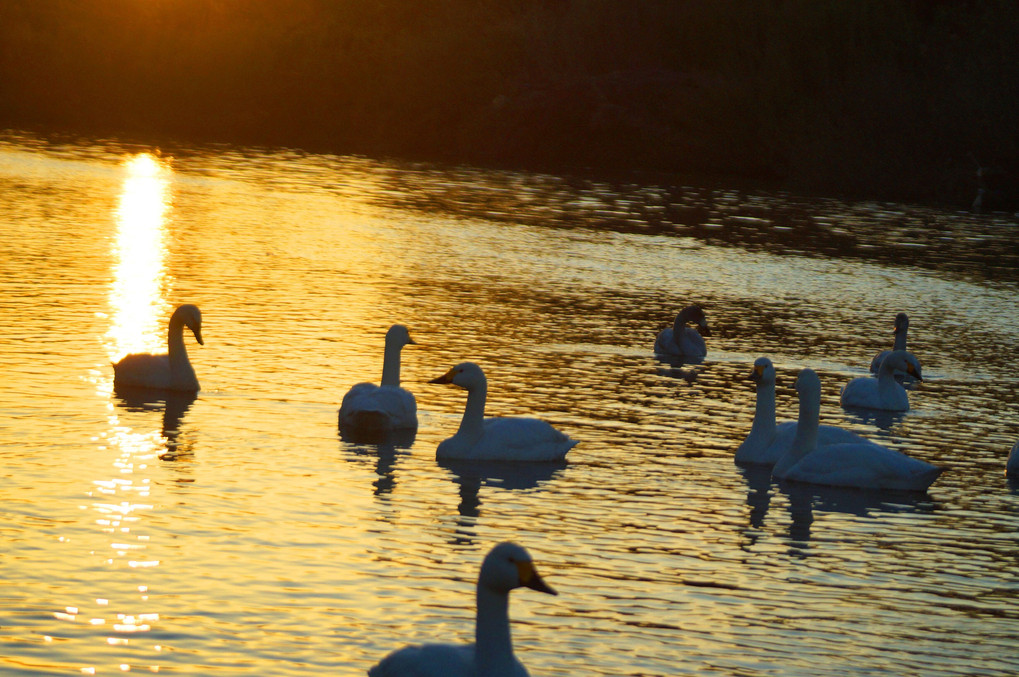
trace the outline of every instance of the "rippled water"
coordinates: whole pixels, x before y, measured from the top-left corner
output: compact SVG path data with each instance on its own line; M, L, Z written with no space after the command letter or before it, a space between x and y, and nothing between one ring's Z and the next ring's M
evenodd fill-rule
M3 534L0 673L10 674L110 674L154 671L209 675L359 674L390 650L411 641L471 639L474 579L485 551L502 538L526 544L558 598L517 591L511 605L517 654L535 675L700 675L1010 674L1019 670L1019 490L1003 477L1004 458L1018 436L1019 230L1013 217L971 215L903 205L855 204L718 188L607 183L551 176L414 166L260 149L135 148L110 142L48 142L8 133L0 143L0 459L0 529ZM794 374L802 365L817 368L824 382L822 417L948 469L927 494L917 496L782 486L732 463L733 450L749 429L755 394L745 375L762 354L779 366L779 416L795 416ZM489 413L542 416L581 441L565 464L531 468L440 466L433 450L458 424L464 393L426 382L465 358L481 363L489 373ZM419 345L405 348L403 378L418 400L421 429L401 446L352 445L336 435L336 406L350 384L380 377L382 335L393 322L406 323ZM203 308L205 346L187 343L203 388L196 398L114 393L110 360L129 351L160 346L168 312L185 301ZM912 392L912 412L868 418L838 408L838 389L891 343L892 318L901 309L911 313L910 345L929 379ZM714 333L701 366L663 365L650 352L656 330L692 299L705 305Z

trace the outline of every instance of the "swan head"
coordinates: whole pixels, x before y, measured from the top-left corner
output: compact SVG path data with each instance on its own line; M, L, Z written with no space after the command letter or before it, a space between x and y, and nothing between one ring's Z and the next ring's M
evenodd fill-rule
M190 304L185 304L176 308L171 317L170 324L176 323L188 327L194 335L196 340L200 345L204 345L201 333L202 318L200 310L197 306Z
M882 362L880 369L883 371L888 371L892 372L899 371L904 372L916 379L919 383L923 381L921 367L919 362L916 357L907 351L899 350L895 350L888 354Z
M392 345L401 348L406 345L416 345L416 342L410 336L409 331L405 325L396 324L391 326L387 332L385 340L387 346Z
M463 362L453 367L443 375L437 378L430 380L429 383L438 384L452 384L469 391L487 386L487 380L481 367L474 363L470 362Z
M909 326L909 320L908 315L904 312L900 312L895 316L894 327L894 334L902 333L907 331Z
M795 384L795 388L801 400L814 399L820 399L821 383L819 378L815 371L808 367L800 370Z
M749 378L759 385L774 385L776 380L776 372L773 364L769 358L765 357L761 357L756 359Z
M708 326L705 314L702 308L696 304L692 304L681 310L674 323L674 331L678 331L683 328L688 324L695 324L696 330L703 336L710 336L711 332Z
M524 547L511 542L502 542L493 547L482 563L477 585L503 594L520 587L526 587L541 592L554 595L558 594L555 590L545 583L536 570L530 555Z

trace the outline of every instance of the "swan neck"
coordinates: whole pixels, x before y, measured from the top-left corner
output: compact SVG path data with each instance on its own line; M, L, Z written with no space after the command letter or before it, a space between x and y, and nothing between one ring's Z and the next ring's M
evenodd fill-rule
M509 674L514 660L508 611L509 597L506 592L501 593L484 587L479 580L477 592L476 633L476 651L475 655L479 674Z
M775 385L758 383L756 397L755 413L751 428L751 434L773 435L776 430L776 394Z
M386 386L400 386L401 350L403 346L387 341L384 349L383 368L381 380L381 385Z
M480 436L483 429L484 415L487 396L487 384L481 384L469 389L463 417L457 435Z
M673 342L681 353L683 349L682 342L686 328L686 317L681 313L676 319L673 326Z
M772 473L781 476L790 468L811 451L817 447L817 442L819 423L820 393L800 393L799 412L796 432L792 443L788 451L775 465Z
M907 329L903 328L895 333L894 340L893 350L900 351L898 350L905 351L907 348Z
M899 391L902 387L895 378L895 369L888 364L890 360L886 359L882 364L877 376L878 382L878 390L882 397L887 397Z
M177 371L181 366L186 365L190 369L190 365L184 341L183 330L184 332L184 323L174 316L169 322L167 338L168 354L169 363L172 371Z

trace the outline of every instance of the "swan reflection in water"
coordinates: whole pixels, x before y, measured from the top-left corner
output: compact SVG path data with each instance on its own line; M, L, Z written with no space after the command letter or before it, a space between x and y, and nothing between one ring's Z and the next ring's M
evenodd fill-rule
M813 527L816 513L840 513L874 520L885 514L894 513L930 514L936 509L936 503L927 492L892 490L867 490L826 486L784 481L773 484L770 467L755 464L737 466L747 485L748 526L742 529L746 542L742 549L748 549L757 543L765 532L766 517L777 489L787 500L786 508L789 514L788 542L801 553L805 554L813 537Z
M536 463L500 461L476 461L452 459L443 459L436 462L442 467L449 471L452 479L458 487L460 499L454 545L472 545L475 537L474 526L480 514L480 488L486 486L510 490L527 490L534 489L551 480L567 466L566 460Z
M161 433L166 451L159 455L160 460L173 460L183 455L192 455L194 450L193 441L181 436L181 425L185 415L197 396L197 392L165 390L125 386L116 386L114 390L118 405L130 411L162 411L162 422Z
M351 460L364 461L372 465L377 478L373 483L375 497L390 495L395 487L395 471L397 458L407 453L415 442L417 429L389 430L351 430L339 429L339 437L342 445Z
M853 423L877 428L885 434L889 433L897 426L902 423L907 413L901 412L853 407L843 407L846 420Z
M657 369L658 375L684 381L689 385L694 384L697 380L699 373L696 365L700 364L703 360L699 360L694 363L686 361L682 358L669 357L657 355L656 358L661 364L669 366L662 366ZM682 368L686 365L694 365L687 369Z
M883 515L891 513L905 513L928 514L935 510L935 502L927 492L896 490L866 490L853 488L831 487L784 481L778 485L789 501L789 510L792 521L789 532L790 540L799 547L806 547L812 537L812 528L816 513L840 513L870 519L876 519Z

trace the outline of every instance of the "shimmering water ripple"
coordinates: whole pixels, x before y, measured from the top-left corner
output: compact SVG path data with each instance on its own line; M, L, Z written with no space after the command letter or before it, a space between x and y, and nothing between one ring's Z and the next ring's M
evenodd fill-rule
M1019 496L1002 475L1005 455L1019 434L1014 357L1018 341L1014 221L896 205L861 205L719 189L602 183L557 177L381 164L365 159L249 149L143 149L107 144L56 144L10 134L0 148L0 317L3 321L0 407L3 651L4 674L115 674L172 670L194 674L360 674L387 651L409 641L470 639L477 564L493 542L510 537L528 546L559 598L516 592L511 609L517 651L533 674L936 675L1015 673L1017 663ZM927 495L909 496L781 487L730 462L753 414L750 363L763 354L779 365L779 416L795 415L794 370L812 365L824 379L822 417L949 469ZM110 332L117 320L118 217L137 157L148 157L164 171L160 283L148 291L163 316L149 331L157 345L170 307L188 301L203 308L206 346L187 344L204 388L196 399L139 397L112 392ZM492 414L540 414L582 441L566 464L527 470L442 466L433 448L457 426L464 394L424 383L464 358L488 369ZM336 407L348 385L380 376L382 334L393 321L408 323L418 344L404 350L404 377L421 409L419 434L402 448L354 445L337 438ZM903 308L911 313L910 341L930 379L912 393L913 412L878 418L842 412L837 390L891 342L891 318ZM655 330L690 299L706 304L714 332L705 365L679 367L660 363L649 353Z

